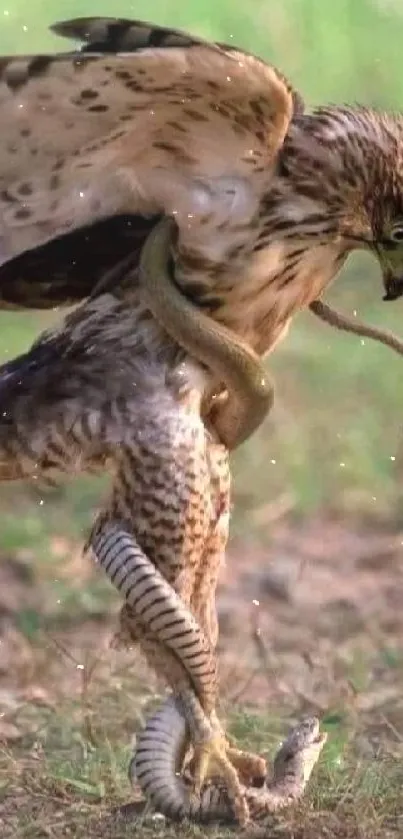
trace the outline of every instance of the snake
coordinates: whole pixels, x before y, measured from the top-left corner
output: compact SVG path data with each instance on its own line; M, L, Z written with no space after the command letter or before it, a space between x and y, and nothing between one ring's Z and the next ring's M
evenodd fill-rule
M177 228L173 217L163 217L150 232L143 246L140 257L139 273L141 285L148 305L155 319L176 342L200 362L215 372L223 381L228 391L228 398L214 419L214 427L219 437L229 450L233 450L246 441L261 424L272 407L274 396L274 386L258 355L234 332L207 315L185 297L176 285L169 269L171 247L175 239Z
M202 823L222 822L237 823L237 815L225 784L212 782L203 786L199 796L194 796L190 787L182 775L183 762L190 743L190 731L187 721L189 704L193 715L198 714L199 701L194 689L196 682L193 665L193 656L199 661L208 655L199 628L190 612L171 586L149 559L139 550L135 539L115 522L95 531L91 538L91 546L97 562L142 621L145 631L149 631L176 656L175 666L184 672L181 688L178 694L168 696L150 719L137 739L136 749L129 766L129 779L133 785L137 781L147 801L162 814L173 821L188 819ZM327 738L316 717L307 717L293 728L275 756L272 777L265 778L262 786L247 785L243 789L251 820L255 821L294 803L301 797ZM175 638L180 640L179 646L172 645L173 625Z

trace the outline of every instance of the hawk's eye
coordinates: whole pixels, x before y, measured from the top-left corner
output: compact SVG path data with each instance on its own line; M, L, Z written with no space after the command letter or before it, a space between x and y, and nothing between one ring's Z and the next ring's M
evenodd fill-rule
M403 222L400 222L394 226L391 230L389 235L389 239L393 242L398 243L403 242Z

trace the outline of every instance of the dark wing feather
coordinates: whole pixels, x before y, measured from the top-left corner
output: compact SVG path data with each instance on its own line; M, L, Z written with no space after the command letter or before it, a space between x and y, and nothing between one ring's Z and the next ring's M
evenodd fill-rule
M153 48L165 49L169 48L198 46L202 45L214 50L219 49L218 45L180 30L159 26L148 22L122 18L102 17L86 17L57 22L50 26L51 31L60 36L70 39L83 42L82 52L96 52L107 53L134 52L142 49Z
M139 257L142 246L154 223L154 219L150 220L143 217L116 216L77 230L63 237L52 240L42 247L26 252L7 263L0 270L0 309L16 309L23 308L46 309L76 303L90 295L105 273L129 256L133 256L134 261Z

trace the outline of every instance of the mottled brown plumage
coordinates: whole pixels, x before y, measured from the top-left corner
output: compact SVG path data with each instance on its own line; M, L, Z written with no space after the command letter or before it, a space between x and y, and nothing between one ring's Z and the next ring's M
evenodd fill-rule
M308 114L281 74L257 58L228 46L207 44L188 35L132 21L89 18L56 25L56 32L85 42L84 50L66 54L2 59L0 70L0 116L3 124L0 145L0 294L4 304L49 305L86 296L106 268L131 251L138 253L148 229L161 213L174 213L180 229L175 276L192 298L246 339L261 354L270 351L284 333L293 315L321 295L353 249L364 248L378 255L389 300L402 291L403 181L403 118L363 108L325 107Z

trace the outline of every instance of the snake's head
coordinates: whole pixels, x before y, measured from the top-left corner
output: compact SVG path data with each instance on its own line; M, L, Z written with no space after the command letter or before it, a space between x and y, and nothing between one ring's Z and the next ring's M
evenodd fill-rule
M307 783L314 767L317 762L323 747L327 739L327 734L320 731L320 723L316 717L307 717L292 729L276 755L273 766L275 778L287 779L290 783L295 783L297 787Z

